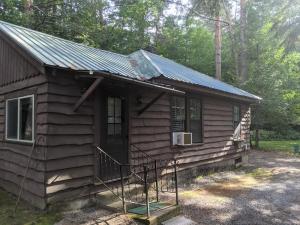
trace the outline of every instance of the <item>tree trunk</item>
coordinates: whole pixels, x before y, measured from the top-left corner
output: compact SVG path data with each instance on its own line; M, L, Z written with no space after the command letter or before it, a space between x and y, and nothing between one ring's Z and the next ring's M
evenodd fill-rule
M216 15L215 26L215 63L216 75L215 73L216 79L221 80L221 45L221 25L219 12L217 16Z
M259 129L255 129L255 146L257 150L259 147Z
M243 84L247 79L247 58L246 47L245 38L246 20L246 11L245 6L246 0L240 0L240 79Z

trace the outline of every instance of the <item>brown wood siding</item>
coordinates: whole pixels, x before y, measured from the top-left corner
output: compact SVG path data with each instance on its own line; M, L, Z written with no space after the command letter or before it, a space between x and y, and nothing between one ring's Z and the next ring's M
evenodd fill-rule
M40 107L40 102L47 89L47 80L45 75L38 76L34 76L25 80L19 81L1 88L0 97L0 187L17 195L28 164L28 158L32 150L32 144L26 144L19 142L5 141L5 105L6 99L17 97L19 97L30 94L34 94L35 98L35 121L39 121L40 117L36 110ZM38 122L35 127L36 134L34 138L39 139L39 143L35 147L30 161L26 179L24 183L23 192L21 197L35 206L42 208L46 208L45 195L45 156L47 147L46 144L46 136L38 131Z
M94 175L94 115L93 96L90 96L81 106L77 112L73 112L74 106L82 94L77 81L71 76L60 74L54 77L49 76L49 85L47 93L41 102L41 106L38 111L41 116L41 121L39 121L39 131L47 136L47 140L46 185L47 203L51 203L64 200L67 198L75 198L87 194L79 190L85 189L93 183ZM77 193L75 196L71 193Z
M28 61L29 55L27 59L21 55L6 41L6 39L5 41L0 31L0 87L22 80L27 79L31 77L37 76L40 72Z
M162 97L152 105L144 112L140 115L138 115L138 111L144 107L148 103L157 96L158 96L159 92L154 91L150 89L144 89L142 90L137 90L130 96L129 129L129 145L132 145L133 145L149 154L154 158L161 159L167 159L172 158L172 152L170 148L170 124L170 105L169 96L165 95ZM139 98L142 104L137 104L137 98ZM134 151L135 149L131 146L129 147ZM132 157L131 160L135 160Z
M166 158L171 160L174 156L178 159L181 169L189 168L195 166L209 164L240 157L243 153L242 149L237 149L232 141L233 131L233 106L236 102L227 99L198 95L202 97L203 130L203 143L199 143L188 146L180 147L171 145L170 114L170 96L166 95L145 111L142 115L138 116L136 112L160 93L158 92L142 90L144 92L135 94L131 96L130 115L130 144L136 145L137 147L158 159ZM242 121L242 137L249 135L245 138L249 139L250 110L247 104L237 103L241 105ZM137 107L136 100L139 95L143 104Z

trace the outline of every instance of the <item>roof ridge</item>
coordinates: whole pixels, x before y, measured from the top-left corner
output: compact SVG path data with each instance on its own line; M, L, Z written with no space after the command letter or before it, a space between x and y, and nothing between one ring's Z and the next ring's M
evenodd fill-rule
M32 29L18 25L14 24L1 20L0 19L0 23L15 27L21 29L26 30L32 32L32 31L44 36L51 37L49 38L54 38L62 41L67 42L89 48L108 53L113 54L124 57L127 57L127 55L122 54L105 50L98 48L92 47L86 44L82 43L80 43L66 39L46 33ZM0 28L1 30L1 26Z
M140 50L144 52L144 53L151 54L152 54L161 58L162 59L175 63L180 66L185 67L186 69L194 71L202 75L203 76L204 76L217 82L221 82L232 87L243 91L244 92L248 93L248 92L241 89L237 87L233 86L233 85L217 79L211 76L200 72L192 68L186 66L173 60L157 54L144 50ZM146 57L150 59L148 60L151 61L154 65L155 63L148 57Z
M150 55L150 58L148 55L148 57L153 64L156 64L151 60L151 53L154 57L158 57L162 60L165 60L171 63L173 63L183 68L196 73L205 78L209 79L214 82L217 82L221 84L226 85L236 90L245 94L249 94L255 97L261 98L257 96L242 89L231 84L229 84L223 81L217 79L213 77L206 74L200 72L196 70L179 63L173 60L162 56L145 50L142 50L145 56L146 54L149 55ZM161 74L165 77L166 77L162 72Z
M159 74L163 75L162 71L160 69L150 58L146 53L147 53L149 52L142 49L139 50L142 54L151 64Z

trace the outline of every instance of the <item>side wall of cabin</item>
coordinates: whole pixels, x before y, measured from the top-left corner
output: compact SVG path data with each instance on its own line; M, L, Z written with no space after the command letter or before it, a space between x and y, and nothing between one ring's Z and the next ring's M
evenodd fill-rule
M48 86L46 76L40 73L38 69L32 63L28 56L26 57L19 52L14 45L11 45L0 32L0 187L7 191L17 195L19 191L27 166L28 166L27 178L24 183L21 197L35 206L42 208L46 208L45 196L46 192L45 187L45 172L46 168L45 159L47 148L45 132L38 128L44 122L45 116L43 112L47 111L44 103ZM32 143L25 143L14 141L9 141L5 139L6 107L6 100L12 98L21 97L28 95L34 95L35 103L35 136L40 138L32 153ZM31 154L30 164L28 159Z
M80 87L80 82L72 75L58 74L55 76L49 76L49 84L47 95L47 123L44 124L48 142L46 165L47 168L45 176L46 188L46 198L47 204L51 204L83 197L88 197L91 192L94 180L95 149L94 144L95 125L94 120L95 113L94 104L94 94L88 97L84 103L79 107L78 111L74 112L74 106L83 93L84 90Z
M131 96L130 115L130 126L129 130L130 144L134 145L140 149L146 152L153 157L157 159L168 159L177 158L182 170L190 168L201 167L205 167L215 163L222 163L226 165L234 164L234 160L242 156L246 153L242 148L235 146L232 139L234 131L233 124L233 105L241 105L241 137L246 139L245 143L250 144L250 105L240 102L235 102L229 99L204 95L198 95L202 100L202 109L203 143L198 143L188 146L173 146L171 142L171 130L170 95L165 95L151 106L142 114L138 116L138 111L160 93L159 92L144 89ZM137 97L142 103L142 105L135 104Z

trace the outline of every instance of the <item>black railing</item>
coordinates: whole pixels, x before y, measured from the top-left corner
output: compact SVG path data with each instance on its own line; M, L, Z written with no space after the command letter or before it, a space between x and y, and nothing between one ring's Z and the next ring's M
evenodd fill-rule
M169 159L165 160L161 159L157 159L152 156L148 154L137 146L132 143L130 150L131 159L134 163L137 171L141 171L144 164L149 168L149 180L155 190L157 194L157 201L159 201L159 190L162 192L174 193L176 196L176 203L178 206L178 184L177 171L178 163L176 159L171 160ZM160 188L158 187L160 182Z
M112 157L99 147L97 147L97 152L99 163L99 170L97 180L101 182L106 188L122 201L124 213L127 213L127 203L142 205L146 206L148 216L150 216L150 209L149 205L153 202L159 202L159 191L164 192L176 193L176 204L178 204L177 168L177 164L175 160L171 162L166 160L157 160L141 150L137 147L132 145L133 150L130 148L131 164L123 164Z

